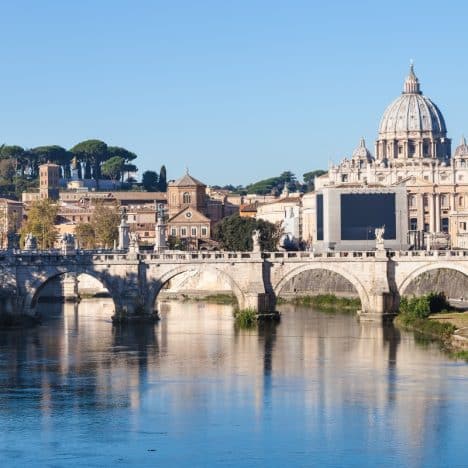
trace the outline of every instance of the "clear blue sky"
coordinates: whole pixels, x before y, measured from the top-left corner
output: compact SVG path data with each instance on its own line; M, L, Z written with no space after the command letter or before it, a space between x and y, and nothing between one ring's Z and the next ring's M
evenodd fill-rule
M210 184L244 184L289 170L300 176L306 171L326 167L330 159L337 161L352 151L363 135L372 149L379 120L386 106L399 94L412 57L425 94L434 100L444 114L454 144L468 128L467 3L460 1L441 2L423 1L276 1L272 0L214 1L33 0L0 2L0 142L28 147L56 143L68 148L83 139L98 138L110 144L123 146L137 153L140 172L166 164L169 178L178 178L187 164L192 174Z

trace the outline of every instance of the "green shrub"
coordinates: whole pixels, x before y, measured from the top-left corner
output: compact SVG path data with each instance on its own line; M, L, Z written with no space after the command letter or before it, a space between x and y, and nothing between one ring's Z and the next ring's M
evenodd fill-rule
M423 319L428 317L431 313L429 300L427 296L422 296L411 298L403 297L400 302L399 312L404 318L411 319Z
M448 309L450 309L450 304L447 299L445 293L441 292L435 293L437 292L432 292L427 295L429 301L430 313L438 313Z
M235 321L236 325L240 328L247 329L254 328L257 323L257 312L253 309L248 308L246 309L236 309L234 312Z
M429 317L430 314L440 312L450 308L450 305L446 298L445 294L442 292L436 293L435 291L420 297L409 298L405 297L401 299L399 308L400 314L409 318L416 318L423 319Z

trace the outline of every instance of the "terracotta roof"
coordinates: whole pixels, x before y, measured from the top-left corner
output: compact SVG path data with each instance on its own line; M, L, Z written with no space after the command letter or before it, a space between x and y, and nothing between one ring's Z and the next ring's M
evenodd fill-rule
M256 212L257 210L257 206L254 204L245 204L240 206L240 211L245 212Z
M263 206L272 204L287 203L296 203L300 201L301 201L301 196L288 196L290 197L285 197L276 199L270 202L261 203L259 206Z
M165 192L138 192L126 191L124 192L111 192L111 195L114 199L119 200L166 200L167 196Z
M169 185L174 186L201 186L206 187L206 185L193 177L187 172L184 176L175 181L171 182L169 182Z

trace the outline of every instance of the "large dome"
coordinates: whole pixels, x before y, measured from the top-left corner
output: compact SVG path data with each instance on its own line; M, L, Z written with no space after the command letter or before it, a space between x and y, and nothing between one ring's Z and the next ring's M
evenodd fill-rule
M445 122L442 114L438 107L428 98L422 95L420 88L419 81L415 74L412 65L410 71L405 83L403 93L387 107L380 122L379 133L379 138L394 138L407 136L415 133L419 136L426 136L441 137L445 136L447 132Z

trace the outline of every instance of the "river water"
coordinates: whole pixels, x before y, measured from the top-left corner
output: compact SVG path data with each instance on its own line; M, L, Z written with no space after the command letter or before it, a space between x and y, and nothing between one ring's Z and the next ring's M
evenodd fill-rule
M35 329L0 331L0 466L216 466L372 466L451 467L468 465L468 364L448 358L436 345L416 343L412 334L375 325L359 323L353 315L317 312L309 308L283 306L280 325L269 324L257 330L238 330L234 327L231 306L172 302L164 305L161 322L155 325L116 327L111 326L112 304L105 300L83 301L79 306L41 305L47 319Z

